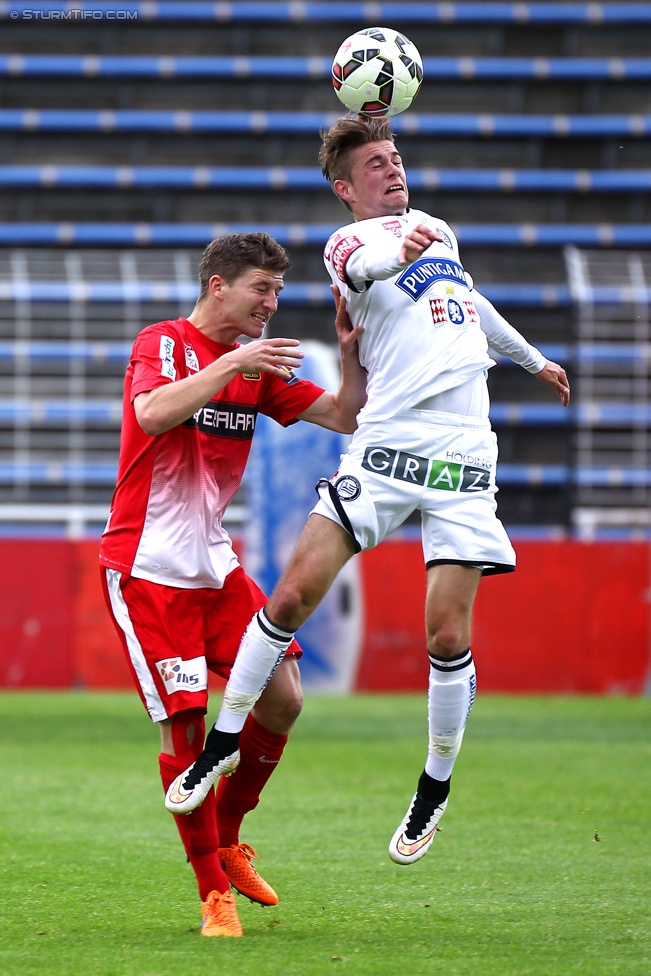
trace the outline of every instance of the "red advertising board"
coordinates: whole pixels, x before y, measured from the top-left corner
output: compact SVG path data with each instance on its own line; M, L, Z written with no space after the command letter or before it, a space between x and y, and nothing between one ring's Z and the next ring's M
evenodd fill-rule
M650 668L649 596L651 589L649 569L651 548L647 542L564 542L521 542L517 544L518 568L514 574L483 580L476 603L473 640L480 691L539 693L642 693L647 685ZM2 539L0 543L0 688L131 688L131 679L105 606L99 583L96 541ZM353 690L365 691L423 691L428 681L424 618L426 579L419 541L391 540L360 556L364 611L363 641Z

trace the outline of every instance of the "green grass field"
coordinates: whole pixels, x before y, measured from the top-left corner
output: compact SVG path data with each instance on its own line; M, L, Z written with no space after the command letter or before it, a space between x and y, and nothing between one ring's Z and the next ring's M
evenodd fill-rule
M261 854L260 870L282 895L278 907L265 909L238 898L245 935L241 940L199 938L199 905L192 873L184 859L171 817L164 811L157 769L158 736L133 695L0 694L1 819L0 972L3 976L295 976L347 973L380 976L569 976L647 976L651 971L650 860L651 778L651 699L479 697L455 772L452 799L432 852L415 866L400 867L389 862L386 846L408 803L425 756L425 703L421 697L310 698L285 756L243 835Z

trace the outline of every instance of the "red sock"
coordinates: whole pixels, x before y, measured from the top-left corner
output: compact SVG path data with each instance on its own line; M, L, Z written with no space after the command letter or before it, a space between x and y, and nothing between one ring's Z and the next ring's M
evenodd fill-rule
M217 788L216 810L219 829L220 844L224 847L239 843L239 831L244 815L255 808L259 801L261 791L276 767L282 755L288 736L269 731L249 715L242 731L239 742L240 754L240 763L233 775L221 778Z
M201 899L205 901L211 891L216 890L222 893L229 889L229 882L223 870L217 851L219 844L215 806L215 792L211 790L202 805L187 815L175 815L174 818L186 853L195 873ZM190 747L187 742L183 743L183 730L174 728L173 736L175 748L180 755L173 756L163 753L159 755L159 767L164 790L166 791L175 778L189 766L199 753L203 745L203 727ZM181 752L180 746L184 744L187 751Z

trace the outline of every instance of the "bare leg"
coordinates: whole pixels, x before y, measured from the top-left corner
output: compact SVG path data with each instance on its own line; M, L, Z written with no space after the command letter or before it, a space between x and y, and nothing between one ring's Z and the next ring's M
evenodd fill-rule
M449 658L460 653L468 647L470 643L473 605L481 577L481 571L477 568L453 564L444 564L431 567L427 572L426 624L428 651L438 657Z
M225 691L223 704L216 725L216 729L234 733L242 728L245 716L254 706L278 664L282 660L296 629L309 617L325 595L342 567L356 551L350 535L332 520L313 513L309 518L287 567L276 587L267 607L255 615L244 636Z
M340 570L356 551L350 535L336 523L318 514L313 514L309 518L285 571L276 586L266 609L269 618L280 627L295 631L303 624L319 604L330 588Z

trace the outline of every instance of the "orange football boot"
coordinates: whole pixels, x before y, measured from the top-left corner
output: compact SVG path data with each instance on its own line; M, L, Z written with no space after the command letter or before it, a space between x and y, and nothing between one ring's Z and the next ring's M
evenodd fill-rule
M223 893L213 890L202 904L202 916L201 935L215 937L219 936L234 937L240 937L244 934L238 916L234 896L230 890Z
M253 901L265 906L277 905L279 897L270 885L262 879L251 863L252 859L258 859L256 852L249 845L241 843L218 849L218 854L221 860L225 872L232 886L241 894Z

